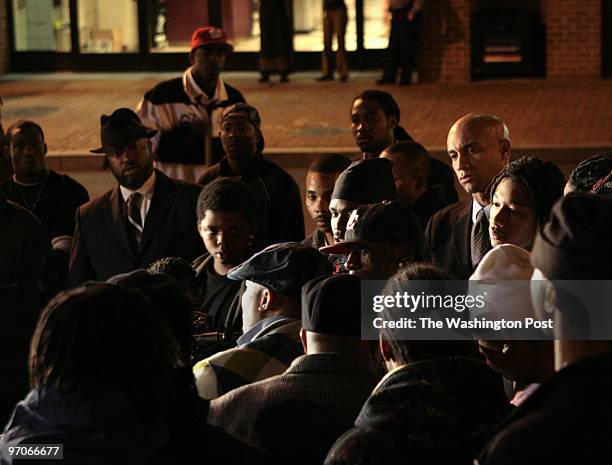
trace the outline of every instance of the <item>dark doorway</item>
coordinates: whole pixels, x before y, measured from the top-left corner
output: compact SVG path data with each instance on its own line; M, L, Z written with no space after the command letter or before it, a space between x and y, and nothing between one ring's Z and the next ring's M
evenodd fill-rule
M541 19L539 1L517 1L487 0L476 2L472 18L471 33L472 75L473 80L496 78L525 77L545 77L545 29Z
M608 0L602 0L602 73L604 77L612 77L612 3Z

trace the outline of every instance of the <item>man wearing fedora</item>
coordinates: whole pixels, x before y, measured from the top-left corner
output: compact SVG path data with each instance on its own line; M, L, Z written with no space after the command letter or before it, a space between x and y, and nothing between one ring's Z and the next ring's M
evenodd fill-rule
M193 33L189 58L191 65L181 77L161 82L146 93L136 110L145 125L158 129L159 133L152 139L157 167L171 177L195 182L204 170L207 140L206 135L209 130L212 137L211 146L212 156L211 163L216 163L225 155L219 137L218 121L224 107L234 103L246 101L238 90L222 81L220 74L224 68L226 58L233 50L233 46L227 42L227 34L222 29L208 26L196 29Z
M150 139L158 132L144 126L132 110L121 108L109 115L101 116L101 136L102 146L92 152L105 154L105 161L119 185L80 207L76 215L76 225L70 258L69 285L75 287L88 280L105 280L114 275L146 267L157 259L169 256L176 256L192 260L204 252L203 245L197 231L195 213L200 186L170 179L160 171L154 169Z

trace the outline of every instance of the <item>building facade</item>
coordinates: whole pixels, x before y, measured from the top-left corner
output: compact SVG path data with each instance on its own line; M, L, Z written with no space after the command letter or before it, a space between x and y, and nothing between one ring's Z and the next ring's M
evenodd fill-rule
M0 0L0 72L69 70L74 71L171 71L184 69L191 32L200 25L212 24L225 28L236 49L226 65L229 70L256 70L258 65L259 35L258 0ZM521 76L530 77L609 76L611 67L612 33L612 1L602 0L427 0L421 35L419 59L420 82L464 82L474 79ZM372 69L381 67L388 36L390 15L386 10L386 0L346 0L349 19L346 41L351 69ZM296 70L319 69L322 46L322 0L292 0Z

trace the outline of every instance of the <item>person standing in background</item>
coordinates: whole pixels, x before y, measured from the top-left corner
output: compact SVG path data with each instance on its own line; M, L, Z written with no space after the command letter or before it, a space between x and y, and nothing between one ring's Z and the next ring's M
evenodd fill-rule
M392 84L396 83L398 69L400 70L399 85L408 85L412 83L412 74L417 68L418 39L422 21L422 11L426 0L389 0L389 10L391 14L391 25L386 62L382 78L376 81L377 84Z
M324 44L324 51L322 55L322 76L317 79L317 81L329 81L334 79L333 41L333 35L336 34L337 45L336 66L342 82L348 81L348 68L345 45L345 36L348 19L346 6L343 0L323 0L323 22Z
M261 40L260 51L260 70L261 76L258 82L265 83L269 82L270 74L280 74L280 82L288 82L290 73L293 67L293 28L292 9L290 0L260 0L260 36Z
M146 93L138 105L136 112L145 126L159 130L151 140L155 161L155 167L170 177L194 183L205 169L208 161L215 163L223 158L224 152L220 141L218 122L224 108L232 104L245 101L241 92L223 81L221 74L225 66L226 58L233 51L233 47L228 41L226 32L219 28L206 26L195 30L192 36L189 58L190 66L181 76L160 83ZM210 156L211 160L207 160L207 134L210 130Z
M65 284L75 224L75 215L78 208L89 200L89 195L84 186L70 176L49 169L46 162L47 146L43 130L36 122L25 120L21 120L8 127L6 134L6 152L11 160L14 174L0 184L0 190L7 199L21 206L32 213L41 222L52 245L52 262L57 273L58 285L63 289Z

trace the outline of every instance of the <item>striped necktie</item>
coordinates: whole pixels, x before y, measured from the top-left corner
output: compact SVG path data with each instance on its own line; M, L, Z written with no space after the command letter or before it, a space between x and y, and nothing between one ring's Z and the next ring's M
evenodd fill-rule
M471 235L471 259L473 268L476 268L486 253L492 248L490 241L488 228L489 224L484 207L477 214L476 221L473 225Z
M128 213L128 219L135 241L137 247L139 249L142 238L143 229L142 218L140 210L143 198L143 195L137 192L133 192L129 197L127 201Z

